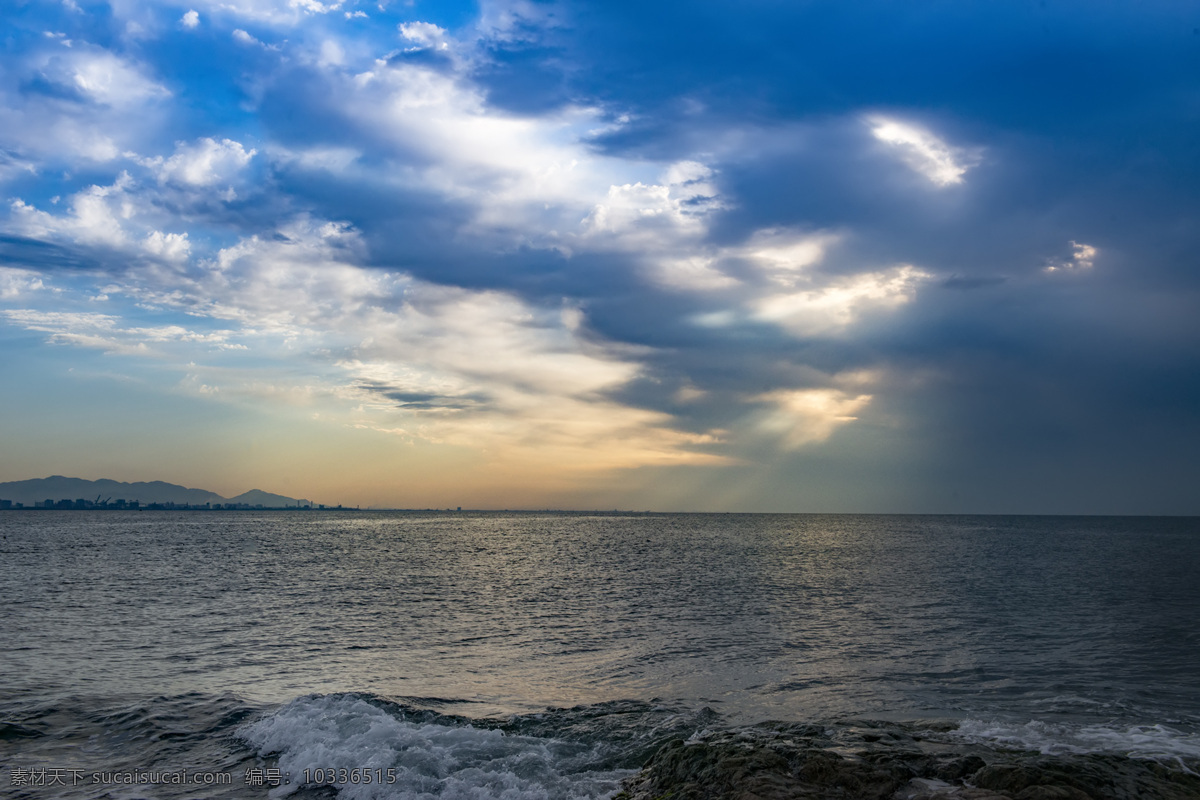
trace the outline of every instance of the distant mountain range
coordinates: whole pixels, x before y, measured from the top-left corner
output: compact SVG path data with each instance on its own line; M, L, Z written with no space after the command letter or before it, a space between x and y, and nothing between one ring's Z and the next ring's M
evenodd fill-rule
M49 499L57 501L61 499L96 501L113 500L138 501L143 505L151 503L169 503L194 505L235 503L271 507L293 507L310 502L254 489L229 499L207 490L190 488L160 481L130 483L104 479L94 481L60 476L51 476L46 478L0 483L0 500L9 500L29 507Z

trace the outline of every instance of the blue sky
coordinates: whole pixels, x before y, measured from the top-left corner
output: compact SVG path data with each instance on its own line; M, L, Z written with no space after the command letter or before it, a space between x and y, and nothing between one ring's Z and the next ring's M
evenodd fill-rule
M1087 513L1198 513L1196 449L1200 442L1200 225L1200 14L1193 3L934 2L660 3L211 1L69 1L7 4L0 61L0 409L0 481L55 474L184 483L232 495L253 487L323 502L397 506L642 508L712 510Z

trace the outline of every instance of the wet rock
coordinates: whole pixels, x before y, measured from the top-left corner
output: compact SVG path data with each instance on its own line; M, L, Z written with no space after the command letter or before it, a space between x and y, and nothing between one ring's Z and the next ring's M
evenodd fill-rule
M616 797L626 800L648 800L662 798L681 800L786 800L793 798L820 800L888 800L914 773L898 762L883 764L847 757L818 746L814 742L762 731L759 736L749 737L732 734L716 735L700 741L671 742L658 751L641 773L626 781L623 792Z
M952 784L937 779L916 778L897 791L893 796L893 800L1012 800L1006 796L989 790Z
M960 781L965 777L974 774L986 766L986 762L978 755L968 755L951 759L938 764L934 771L937 778L950 782Z
M617 800L1200 800L1200 776L1185 764L1176 769L1156 762L1115 755L1046 756L1038 753L996 749L946 740L901 725L857 721L826 726L773 723L701 734L686 740L673 740L654 753L640 773L625 781Z
M1018 764L991 764L985 766L972 776L972 783L978 787L1014 794L1037 782L1036 778L1028 771Z
M1090 796L1073 787L1060 785L1034 785L1026 788L1016 795L1016 800L1093 800Z
M1156 762L1114 755L1046 756L1019 753L1003 755L970 777L969 781L974 785L999 791L1020 800L1196 800L1200 797L1200 776L1181 770L1172 770Z

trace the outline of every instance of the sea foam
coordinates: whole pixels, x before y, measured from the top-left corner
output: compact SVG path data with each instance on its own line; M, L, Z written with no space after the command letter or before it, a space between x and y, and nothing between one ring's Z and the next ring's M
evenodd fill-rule
M1100 753L1118 754L1130 757L1172 763L1190 773L1200 762L1200 735L1180 731L1161 724L1132 726L1056 723L1035 720L1023 724L1008 722L965 719L948 736L953 740L1004 748L1036 751L1046 755L1060 755Z
M425 799L460 800L577 800L610 797L630 771L588 767L597 756L588 746L555 739L516 735L468 725L452 718L429 714L406 714L403 709L352 694L301 697L263 718L242 728L239 735L264 758L277 757L279 769L291 782L272 791L272 797L283 797L303 786L307 769L311 780L314 770L394 770L395 783L336 784L341 800Z

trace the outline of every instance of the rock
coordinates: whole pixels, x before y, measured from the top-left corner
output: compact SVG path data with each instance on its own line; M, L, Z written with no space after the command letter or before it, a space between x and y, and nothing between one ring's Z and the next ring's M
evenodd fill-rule
M896 792L893 796L893 800L1012 800L1005 795L998 794L989 790L950 784L940 780L921 778L915 778Z
M938 765L935 770L935 774L939 779L950 782L961 781L964 777L974 774L986 766L986 762L978 755L968 755L960 757L953 758Z
M1073 787L1061 785L1034 785L1026 788L1016 795L1016 800L1093 800L1089 795Z
M658 751L640 773L625 782L623 792L616 797L625 800L648 800L662 798L678 800L788 800L795 798L818 800L888 800L913 774L912 769L896 761L880 764L856 758L848 758L809 742L761 731L758 736L716 735L699 741L672 741Z
M1200 800L1200 777L1186 768L1173 769L1156 762L1109 754L1051 756L947 741L896 724L857 721L827 725L795 725L777 722L701 734L665 743L646 763L640 773L626 780L615 800Z

